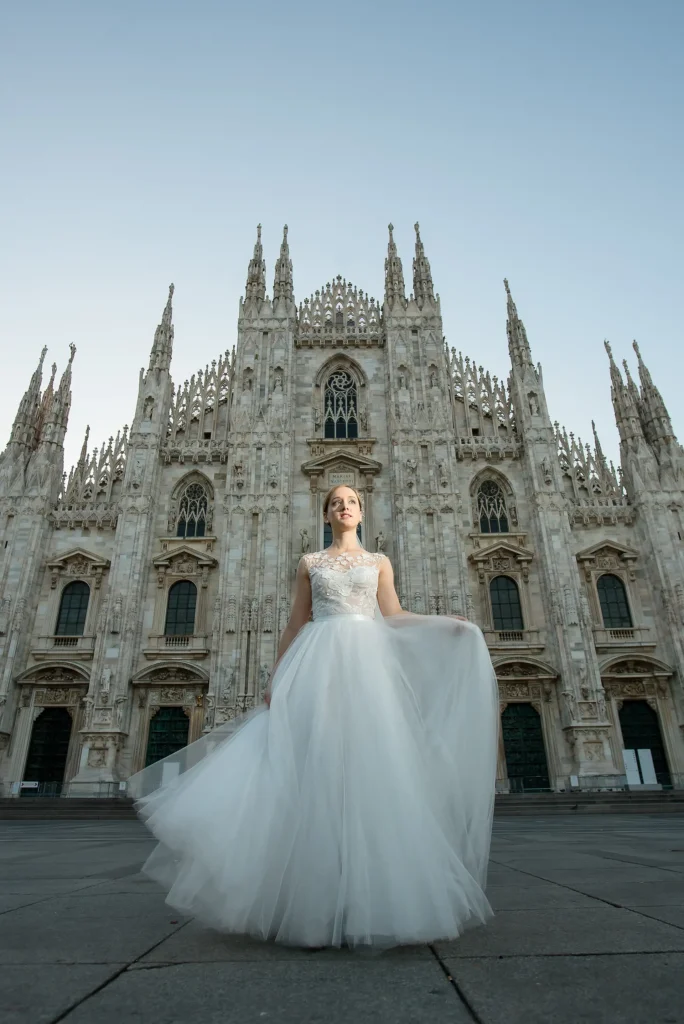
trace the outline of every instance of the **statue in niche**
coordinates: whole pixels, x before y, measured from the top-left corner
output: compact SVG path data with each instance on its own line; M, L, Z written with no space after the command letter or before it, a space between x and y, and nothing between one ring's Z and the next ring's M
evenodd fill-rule
M277 486L278 480L278 466L276 462L269 464L269 482L272 487Z
M121 632L121 625L123 606L122 598L118 595L114 601L112 609L111 633L116 634Z
M386 548L386 539L382 530L380 530L376 538L376 552L380 553L384 553Z
M313 413L314 431L316 432L320 429L321 423L321 414L320 410L317 406L313 406Z
M411 488L415 486L417 469L417 461L412 458L406 459L407 481L407 486Z
M283 379L282 375L279 371L275 376L273 392L272 391L270 406L270 419L273 426L282 428L284 424L284 402Z
M244 485L244 468L241 458L235 462L233 467L236 486L241 489Z
M547 456L544 456L541 461L541 467L542 473L545 483L551 484L553 480L552 476L551 465Z
M310 539L308 534L308 530L305 528L300 530L301 544L301 552L304 554L310 552Z
M363 433L366 434L368 427L368 419L366 410L362 409L359 413L359 420Z
M264 693L269 683L270 675L270 670L268 666L264 664L261 664L259 672L259 684L260 694Z
M154 399L149 395L144 404L144 419L151 421L153 417L154 407Z
M529 407L531 415L535 416L539 415L539 405L537 397L535 393L530 393L528 396Z
M106 704L108 702L109 698L112 671L110 667L105 667L102 671L100 683L100 698L101 702Z

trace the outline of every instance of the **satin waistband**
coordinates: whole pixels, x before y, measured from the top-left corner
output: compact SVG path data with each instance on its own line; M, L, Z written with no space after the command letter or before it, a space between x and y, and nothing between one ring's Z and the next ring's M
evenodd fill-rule
M367 615L359 613L333 613L329 614L317 615L313 618L314 623L326 620L336 619L340 619L360 621L374 621L374 616Z

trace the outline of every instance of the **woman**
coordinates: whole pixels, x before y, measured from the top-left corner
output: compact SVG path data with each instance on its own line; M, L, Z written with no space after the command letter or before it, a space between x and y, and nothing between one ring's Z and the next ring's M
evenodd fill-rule
M130 780L134 793L143 793L183 769L184 773L139 800L138 811L160 842L144 869L169 889L168 903L216 928L302 946L391 945L455 938L468 926L484 922L492 913L484 893L494 797L498 712L496 681L483 637L476 625L451 617L413 615L402 610L395 591L391 564L385 555L365 552L356 539L363 513L358 492L340 485L326 495L323 519L331 525L333 541L327 550L301 556L292 615L283 634L263 706L249 714L227 739L219 730Z

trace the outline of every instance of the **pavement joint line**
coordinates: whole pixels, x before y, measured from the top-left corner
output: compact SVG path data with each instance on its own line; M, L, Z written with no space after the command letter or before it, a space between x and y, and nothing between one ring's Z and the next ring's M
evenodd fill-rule
M592 894L586 893L566 883L559 881L550 879L546 879L541 876L535 875L523 869L513 868L526 876L535 878L541 881L545 881L580 895L587 896L591 899L609 906L615 909L627 910L634 913L648 921L658 920L640 911L638 907L627 907L622 904L614 902L606 898ZM666 924L679 930L684 930L684 926L667 922L661 922L659 923ZM568 907L565 911L588 909L579 907ZM496 912L497 914L515 912L510 910L502 910ZM506 866L500 862L494 861L501 866ZM669 906L669 904L663 904L663 906ZM658 906L655 904L647 906ZM602 954L591 954L594 955L604 955Z
M191 921L184 921L168 935L153 944L147 949L140 953L140 955L124 965L112 975L76 1001L72 1005L56 1016L52 1018L49 1024L58 1024L76 1009L95 995L102 991L129 969L129 968L143 957L147 955L173 935L177 934L179 931L188 925Z
M477 1012L464 993L448 966L437 951L436 945L430 944L429 948L448 982L456 993L457 997L469 1015L476 1024L487 1024L484 1020Z

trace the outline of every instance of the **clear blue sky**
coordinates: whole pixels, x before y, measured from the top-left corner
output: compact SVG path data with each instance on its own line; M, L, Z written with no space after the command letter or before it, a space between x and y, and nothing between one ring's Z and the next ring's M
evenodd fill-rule
M634 336L667 400L681 439L682 319L684 4L679 0L450 0L235 4L227 0L120 0L110 4L81 0L5 0L0 9L0 338L3 360L0 444L6 441L17 404L44 343L62 371L71 340L77 345L67 465L76 457L87 421L93 446L132 418L139 367L145 363L170 281L176 282L174 380L181 381L235 342L237 313L258 221L262 222L270 289L283 223L288 222L298 302L337 273L381 298L388 222L392 221L409 282L414 221L418 219L442 303L446 338L499 376L508 374L503 277L508 276L537 360L542 361L551 415L589 441L593 416L609 454L618 452L603 337L611 339L616 357L629 356Z

